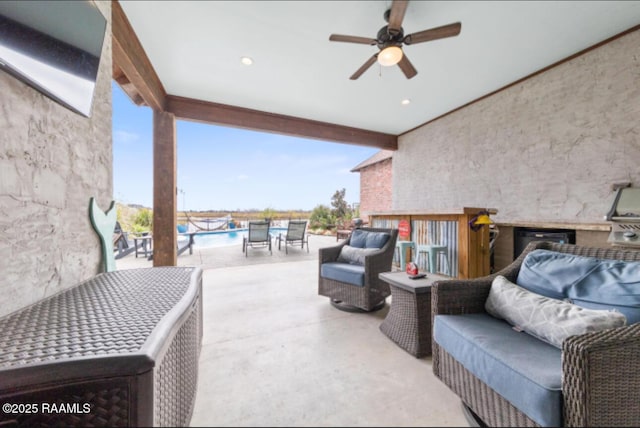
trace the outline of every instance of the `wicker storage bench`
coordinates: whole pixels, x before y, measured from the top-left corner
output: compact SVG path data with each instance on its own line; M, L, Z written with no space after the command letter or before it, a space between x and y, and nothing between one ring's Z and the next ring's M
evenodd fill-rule
M190 423L197 385L198 363L202 337L202 272L200 268L160 267L127 270L104 273L0 319L0 402L3 406L0 416L0 426L184 426Z

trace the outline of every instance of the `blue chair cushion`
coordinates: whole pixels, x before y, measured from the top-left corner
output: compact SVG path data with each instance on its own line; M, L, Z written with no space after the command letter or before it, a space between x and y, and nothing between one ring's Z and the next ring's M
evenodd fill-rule
M368 233L368 232L360 229L357 229L353 230L350 238L349 245L356 248L365 248L366 240Z
M520 286L538 294L561 300L567 298L576 305L591 309L609 310L616 309L627 317L627 324L632 324L640 321L640 262L611 260L600 259L563 253L547 250L538 249L533 251L526 256L520 269L516 282Z
M560 349L539 340L523 332L517 332L506 322L495 318L485 313L458 315L437 315L434 320L433 339L469 371L541 426L562 426L562 374Z
M370 248L381 249L388 241L390 237L389 233L381 232L368 232L366 237L365 248Z
M350 240L349 245L356 248L373 248L380 249L386 244L390 237L389 233L383 232L375 232L367 231L360 229L356 229L352 232Z
M320 275L324 278L330 279L336 281L347 283L357 286L364 287L364 278L365 270L364 266L346 263L336 262L329 262L321 264Z

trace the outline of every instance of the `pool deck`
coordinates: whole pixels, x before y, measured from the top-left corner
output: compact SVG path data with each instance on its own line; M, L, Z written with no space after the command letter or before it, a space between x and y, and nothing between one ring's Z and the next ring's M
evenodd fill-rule
M247 256L243 253L241 243L227 246L203 248L198 248L197 243L193 250L193 254L189 254L188 249L177 257L178 266L197 266L203 269L212 269L238 266L311 260L318 260L318 248L335 245L338 243L335 236L313 235L309 234L309 252L298 247L289 246L287 255L283 246L279 251L274 238L272 245L272 255L267 248L250 248ZM134 252L116 261L117 270L149 267L153 267L153 262L141 255L136 258Z

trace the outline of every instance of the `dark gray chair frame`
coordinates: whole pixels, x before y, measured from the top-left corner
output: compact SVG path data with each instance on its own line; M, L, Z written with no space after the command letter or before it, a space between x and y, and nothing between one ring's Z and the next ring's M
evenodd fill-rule
M281 245L283 241L285 245L285 253L288 254L288 246L294 246L299 244L303 250L306 243L307 249L309 253L308 236L306 232L307 222L306 220L289 220L286 233L280 233L276 238L278 246L278 250L281 250Z
M380 250L365 256L365 278L363 287L328 279L321 276L321 265L324 263L337 261L342 248L350 243L351 237L334 246L319 249L318 294L330 298L333 303L341 303L363 311L374 311L384 307L386 297L391 294L389 284L379 278L379 273L392 271L393 256L399 229L375 228L359 228L366 231L389 233L390 238Z
M272 237L270 233L270 221L250 221L248 225L248 235L243 238L243 251L247 257L249 248L267 248L272 255Z

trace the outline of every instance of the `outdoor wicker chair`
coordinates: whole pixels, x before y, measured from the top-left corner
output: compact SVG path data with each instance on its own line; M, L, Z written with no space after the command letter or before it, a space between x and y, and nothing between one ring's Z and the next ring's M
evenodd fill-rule
M561 426L637 426L640 421L640 409L638 405L640 398L640 322L622 327L570 336L563 341L561 351L562 382ZM432 326L437 316L446 315L474 316L486 312L485 304L495 278L500 275L515 283L527 254L538 249L608 260L631 261L640 261L640 251L616 248L597 248L539 241L529 244L518 258L505 268L491 275L473 279L457 279L435 282L432 289ZM481 380L434 339L432 343L433 373L461 398L465 413L472 426L540 426L537 422Z
M285 253L288 254L288 246L300 245L303 250L306 243L307 251L309 253L308 238L306 231L307 221L301 220L290 220L288 224L286 233L279 233L276 239L278 246L278 250L281 250L281 245L284 241L285 247Z
M380 273L392 270L393 256L399 229L367 228L354 229L352 234L338 245L319 249L319 279L318 294L330 298L331 304L339 309L349 311L368 312L378 310L384 307L386 297L390 295L389 284L378 277ZM345 260L346 246L355 251L362 250L359 260ZM362 244L363 236L368 236L372 240L382 244L382 246Z
M249 248L267 248L272 255L272 238L269 232L270 226L270 221L250 221L248 225L248 235L243 238L243 251L247 257Z

